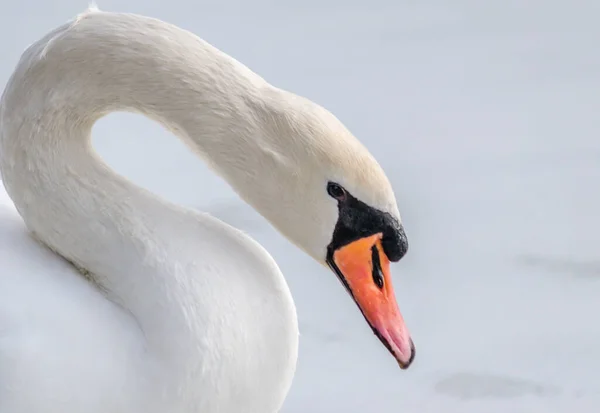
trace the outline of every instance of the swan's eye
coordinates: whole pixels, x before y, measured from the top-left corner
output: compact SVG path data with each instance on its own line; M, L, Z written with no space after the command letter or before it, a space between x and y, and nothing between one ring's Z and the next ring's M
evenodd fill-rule
M343 201L346 200L347 194L346 190L343 187L336 183L330 182L327 187L328 194L339 201Z

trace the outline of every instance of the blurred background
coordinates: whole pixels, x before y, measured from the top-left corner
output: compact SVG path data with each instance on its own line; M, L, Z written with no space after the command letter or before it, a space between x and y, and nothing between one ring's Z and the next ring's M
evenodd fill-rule
M600 3L594 0L421 0L219 0L99 0L101 10L131 12L156 17L188 29L239 60L273 84L305 96L330 109L371 150L387 172L394 187L411 246L407 257L392 267L399 303L418 347L414 367L402 372L372 333L334 275L291 245L163 128L139 115L116 113L101 120L94 128L94 145L110 165L135 182L171 200L209 212L251 234L271 252L286 275L299 310L301 340L298 372L282 413L518 412L597 412L600 408L600 107ZM6 0L0 7L0 83L3 87L25 47L86 8L85 0Z

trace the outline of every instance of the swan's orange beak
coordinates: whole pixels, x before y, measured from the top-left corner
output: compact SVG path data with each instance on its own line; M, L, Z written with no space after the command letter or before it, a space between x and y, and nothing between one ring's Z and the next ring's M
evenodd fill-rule
M373 331L395 358L402 369L408 368L415 357L415 348L396 301L389 269L390 263L381 245L381 234L377 234L354 241L336 250L333 254L334 270L354 299Z

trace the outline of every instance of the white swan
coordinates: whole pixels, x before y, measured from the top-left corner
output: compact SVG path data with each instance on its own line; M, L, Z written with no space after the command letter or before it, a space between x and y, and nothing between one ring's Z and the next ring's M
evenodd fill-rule
M412 362L415 350L396 303L389 273L389 260L398 261L408 248L392 188L378 163L332 114L310 101L274 87L236 61L190 33L160 21L144 17L88 10L27 48L4 90L0 107L0 166L6 193L0 194L0 413L245 413L273 413L281 407L294 375L298 342L296 310L287 285L272 257L250 237L216 219L166 202L111 171L91 148L90 135L94 121L114 110L136 111L162 123L184 141L283 234L319 262L329 265L346 287L372 328L404 369ZM202 181L189 190L202 190Z

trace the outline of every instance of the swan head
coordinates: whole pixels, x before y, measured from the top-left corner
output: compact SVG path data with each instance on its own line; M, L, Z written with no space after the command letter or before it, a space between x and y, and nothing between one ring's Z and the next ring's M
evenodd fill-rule
M332 270L355 302L372 330L394 357L402 369L408 368L414 359L415 348L396 301L389 264L398 261L407 253L408 244L392 187L380 165L361 143L351 134L337 118L324 108L304 98L277 89L266 98L262 96L259 104L253 103L253 122L259 126L251 140L259 144L250 146L244 158L235 160L236 165L248 162L238 173L227 177L242 197L252 205L286 237L316 260Z

